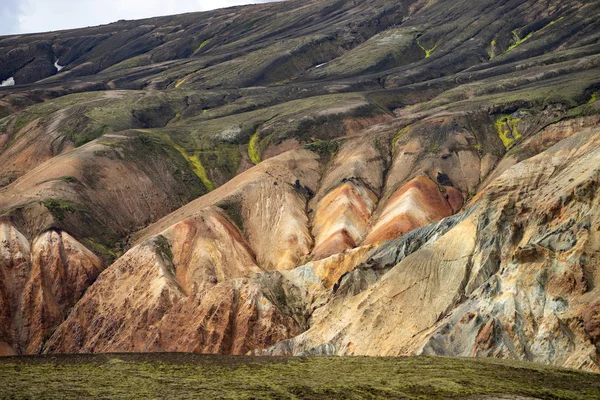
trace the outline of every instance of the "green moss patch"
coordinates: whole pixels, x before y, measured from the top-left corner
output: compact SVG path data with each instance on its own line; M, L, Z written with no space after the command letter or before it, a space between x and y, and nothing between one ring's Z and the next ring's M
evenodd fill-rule
M258 130L250 139L248 146L248 155L251 160L254 164L259 164L261 161L261 153L259 145L260 141L260 133Z
M190 165L192 170L200 179L208 190L211 191L215 189L215 185L210 179L197 153L190 155L180 146L174 145L175 149L177 149Z
M236 225L241 232L244 232L244 225L242 211L242 207L240 203L232 202L225 202L227 203L222 203L218 205L231 219Z
M212 149L199 151L197 154L202 164L209 175L215 187L234 177L237 173L241 161L242 155L240 151L240 146L229 144L217 143Z
M56 219L56 220L61 221L66 217L66 213L71 213L82 210L81 206L72 202L63 200L55 199L46 199L41 201L41 202Z
M519 30L515 30L512 32L515 40L515 43L509 47L506 51L507 52L508 52L519 46L528 40L535 34L537 34L564 19L564 17L562 17L558 19L550 22L539 30L531 32L524 37L520 38L517 32Z
M491 61L496 55L496 50L497 40L495 39L493 39L490 44L490 48L488 52L488 54Z
M311 143L307 143L304 147L308 150L312 151L318 154L322 157L328 157L333 158L335 155L339 147L339 143L335 141L316 141Z
M428 49L423 46L417 38L416 42L419 47L425 52L425 58L429 58L435 49L436 49L438 44L436 43L432 48Z
M516 31L516 30L512 32L515 39L515 43L513 44L506 50L507 52L512 50L528 40L533 36L534 32L529 33L528 35L522 38L520 38Z
M209 44L212 40L212 38L210 38L208 39L203 41L198 47L193 54L195 54L194 55L198 53Z
M89 249L102 258L107 261L107 264L111 264L113 262L122 255L121 252L104 244L97 241L93 238L87 238L82 241L85 247Z
M397 142L407 134L410 129L410 126L406 126L395 134L392 140L391 146L392 150L392 156L395 155Z
M502 141L504 145L504 147L508 150L513 147L516 141L522 138L522 134L518 133L517 125L520 120L519 118L513 118L509 115L503 115L497 119L495 124L498 135Z
M78 181L75 177L69 176L63 176L59 178L63 182L71 184L78 183Z

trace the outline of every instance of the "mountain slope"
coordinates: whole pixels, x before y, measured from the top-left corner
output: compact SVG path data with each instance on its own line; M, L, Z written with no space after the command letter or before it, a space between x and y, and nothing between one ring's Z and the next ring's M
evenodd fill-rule
M0 332L0 351L4 354L49 352L184 351L236 354L328 354L489 356L530 360L596 371L600 364L600 308L597 301L597 211L600 67L599 2L495 1L293 1L110 24L94 28L0 38L6 56L0 60L0 79L14 78L17 85L0 89L0 211L2 218L0 297L5 328ZM58 60L63 70L46 68Z

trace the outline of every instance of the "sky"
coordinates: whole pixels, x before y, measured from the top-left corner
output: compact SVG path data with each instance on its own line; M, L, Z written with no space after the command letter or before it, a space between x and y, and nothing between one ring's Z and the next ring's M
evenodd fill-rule
M121 19L135 19L197 11L203 11L243 4L271 2L275 0L0 0L0 35L41 32L99 25L117 21Z

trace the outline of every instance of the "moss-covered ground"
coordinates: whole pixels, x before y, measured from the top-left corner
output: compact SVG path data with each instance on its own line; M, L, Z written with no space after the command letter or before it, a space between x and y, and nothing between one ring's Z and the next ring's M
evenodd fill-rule
M89 398L150 399L154 398L255 399L368 399L481 398L485 395L519 396L546 399L600 399L600 375L520 362L486 359L435 358L427 357L399 358L337 357L307 358L289 358L210 356L186 354L114 354L92 356L86 355L7 358L0 360L0 398L24 399L33 398Z

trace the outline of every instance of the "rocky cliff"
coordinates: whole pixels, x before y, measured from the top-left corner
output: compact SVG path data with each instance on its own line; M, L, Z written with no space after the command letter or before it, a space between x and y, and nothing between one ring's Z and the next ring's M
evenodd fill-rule
M516 358L600 372L599 231L600 129L600 35L600 2L508 1L290 1L118 23L93 28L0 38L0 80L14 78L16 85L0 89L0 354L175 351L232 354L291 355L435 355Z

